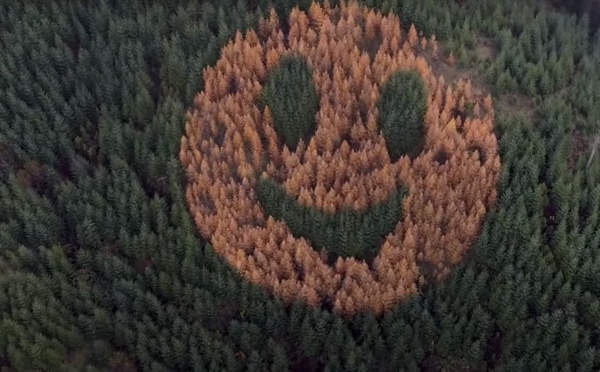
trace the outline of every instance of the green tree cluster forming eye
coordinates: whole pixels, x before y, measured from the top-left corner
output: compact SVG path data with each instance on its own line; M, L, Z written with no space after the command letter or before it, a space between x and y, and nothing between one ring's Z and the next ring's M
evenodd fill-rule
M369 261L376 256L385 238L395 227L402 217L402 201L406 193L406 188L402 187L391 195L387 200L362 211L356 211L349 209L343 210L336 213L328 213L313 207L301 206L295 199L288 195L284 187L269 179L263 178L258 183L256 190L259 201L267 214L278 220L284 221L294 236L306 238L316 250L325 249L333 261L339 257L352 257Z
M319 103L317 92L312 79L312 71L304 58L294 55L289 55L282 58L278 66L270 73L261 98L263 105L267 105L272 111L275 129L278 134L288 148L294 150L302 138L305 142L312 134L316 126L316 115Z
M392 161L398 160L402 155L415 156L420 153L423 145L425 132L423 122L427 107L427 91L421 75L414 70L396 72L383 86L379 103L380 121L380 126L386 141L389 155Z

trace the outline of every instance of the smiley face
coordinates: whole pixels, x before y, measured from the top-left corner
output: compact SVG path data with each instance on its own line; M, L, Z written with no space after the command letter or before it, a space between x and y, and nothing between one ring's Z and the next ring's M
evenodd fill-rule
M287 36L274 12L260 23L258 34L250 29L244 37L240 32L224 49L216 65L204 70L205 89L196 98L182 140L180 158L188 177L186 197L197 227L219 255L247 279L270 290L287 302L300 298L313 307L327 302L339 313L349 316L365 309L380 314L428 283L443 279L468 251L476 237L486 212L496 200L496 185L500 168L497 141L493 133L494 114L489 96L484 100L476 95L469 82L460 81L454 88L445 86L444 80L435 76L426 59L416 53L435 54L435 41L418 38L413 27L407 34L402 32L398 18L379 14L353 4L332 9L313 4L307 13L294 9L290 15ZM343 247L318 242L299 233L294 226L312 223L305 218L293 226L267 208L268 198L277 196L293 200L292 208L320 211L332 220L345 211L367 214L377 206L387 205L390 211L402 210L402 217L383 233L377 233L379 247L371 262L341 254L332 263L327 252ZM317 102L313 129L301 134L302 140L292 144L282 137L276 121L283 119L276 107L260 104L271 75L290 56L300 57L308 64ZM385 129L386 86L398 73L407 71L418 72L423 82L426 107L420 119L424 138L416 154L393 155L397 150ZM264 181L279 186L282 193L264 192ZM407 191L404 197L397 196L400 189ZM407 83L407 90L413 91L415 87Z

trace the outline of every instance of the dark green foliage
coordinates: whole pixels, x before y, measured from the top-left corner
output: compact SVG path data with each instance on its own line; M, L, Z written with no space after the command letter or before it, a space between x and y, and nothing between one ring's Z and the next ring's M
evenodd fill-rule
M385 238L395 227L402 218L402 202L406 193L405 187L395 192L384 202L370 207L366 211L341 210L334 214L324 212L314 207L306 207L298 204L296 200L288 195L284 187L269 179L260 179L256 191L258 199L266 214L278 220L284 221L294 236L298 238L305 238L317 249L325 249L333 261L339 257L354 257L358 259L371 259L376 256Z
M316 124L316 116L318 109L319 101L312 77L312 70L303 58L295 55L287 55L282 58L278 66L271 71L265 85L261 99L262 103L270 108L273 116L275 131L291 150L295 149L300 140L307 141L314 131Z
M378 105L380 126L386 141L388 152L393 162L403 155L414 156L421 152L424 141L425 132L424 127L424 117L427 110L427 91L423 79L418 71L411 70L398 72L392 75L382 88L381 96Z
M200 240L185 204L183 176L177 157L187 109L202 86L202 68L217 61L220 47L240 29L256 26L258 12L265 12L273 1L132 1L61 2L8 0L0 2L0 307L0 369L19 371L154 371L417 370L429 367L511 371L560 370L598 371L600 367L600 164L597 157L587 169L587 138L600 120L600 37L589 37L588 20L549 11L541 1L501 1L365 0L381 10L399 12L405 28L414 23L417 29L464 46L469 55L474 34L487 36L497 45L497 55L481 68L492 85L502 77L507 90L537 97L534 116L518 116L498 111L497 121L502 161L498 206L490 213L468 261L444 282L400 304L380 319L362 314L347 321L326 310L308 308L299 301L290 307L243 280L217 256L209 244ZM280 14L287 14L295 1L275 1Z
M551 0L550 2L557 6L563 6L569 11L574 12L581 16L584 16L588 18L590 23L590 26L596 29L600 26L600 2L593 0Z

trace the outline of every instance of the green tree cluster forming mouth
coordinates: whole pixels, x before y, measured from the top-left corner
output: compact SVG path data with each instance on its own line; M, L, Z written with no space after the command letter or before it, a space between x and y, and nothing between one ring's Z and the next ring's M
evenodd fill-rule
M404 187L395 192L384 202L374 205L363 211L355 211L351 209L342 210L336 213L327 213L316 208L299 205L297 201L288 195L284 187L271 180L264 178L259 180L256 190L258 198L267 215L286 223L294 236L298 238L306 238L317 249L325 249L331 262L340 257L353 257L370 261L376 256L387 234L391 232L402 218L402 201L407 192Z

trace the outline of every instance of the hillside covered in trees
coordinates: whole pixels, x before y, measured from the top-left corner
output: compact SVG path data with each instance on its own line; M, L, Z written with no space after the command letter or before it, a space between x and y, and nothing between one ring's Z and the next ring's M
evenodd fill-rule
M0 9L0 371L559 371L596 371L600 369L600 154L600 42L594 1L400 0L325 1L221 0L27 1L3 0Z

